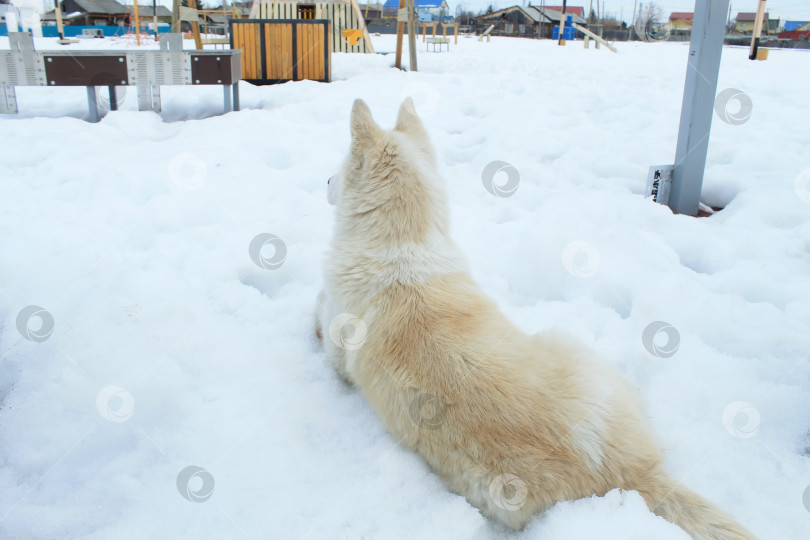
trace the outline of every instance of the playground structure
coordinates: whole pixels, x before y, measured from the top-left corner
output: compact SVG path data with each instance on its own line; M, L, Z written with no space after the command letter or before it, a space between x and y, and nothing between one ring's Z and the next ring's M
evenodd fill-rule
M96 87L108 86L111 110L117 109L116 86L133 86L137 88L139 110L161 111L160 85L221 85L223 89L225 112L239 109L238 82L241 78L241 50L216 51L182 50L182 37L178 34L165 34L160 38L161 50L91 51L80 50L40 52L34 49L32 37L27 33L10 33L11 50L0 51L0 113L18 113L15 90L16 86L48 86L53 87L86 86L90 121L95 122L99 120Z
M428 27L432 29L432 39L438 39L436 35L437 28L440 24L442 28L442 37L449 44L449 38L447 38L447 28L454 28L454 44L458 45L458 29L459 25L456 23L423 22L419 23L422 29L423 43L426 41Z
M250 15L250 19L313 20L327 20L331 26L329 41L332 52L363 53L371 53L375 52L366 28L364 19L356 0L334 0L309 3L290 1L263 1L255 0Z

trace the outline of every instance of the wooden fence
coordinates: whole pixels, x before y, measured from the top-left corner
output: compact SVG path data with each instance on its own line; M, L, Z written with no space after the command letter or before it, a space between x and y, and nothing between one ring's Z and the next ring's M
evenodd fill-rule
M230 21L231 49L242 49L242 67L243 79L254 84L272 84L306 79L323 82L329 82L331 78L331 52L329 40L329 21L313 19L242 19Z
M346 1L324 1L310 4L303 4L295 2L260 2L257 16L262 19L328 19L331 24L330 44L333 52L364 53L373 53L374 50L365 27L365 22L359 7L356 2ZM354 39L348 36L359 30L361 39Z

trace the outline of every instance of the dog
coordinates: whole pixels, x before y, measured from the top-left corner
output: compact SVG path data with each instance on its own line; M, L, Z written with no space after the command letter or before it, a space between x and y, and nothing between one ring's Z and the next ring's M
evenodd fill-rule
M431 141L409 98L404 100L392 131L380 129L364 101L356 100L351 111L351 149L340 173L329 181L328 198L336 207L336 227L327 259L324 288L318 299L316 331L339 376L360 389L390 432L407 448L418 453L455 493L462 495L485 516L521 531L531 517L558 502L607 493L614 488L638 491L653 512L682 528L696 540L753 540L753 535L711 503L682 486L669 475L636 396L616 372L573 339L554 330L528 336L509 322L471 278L464 258L450 236L447 197Z

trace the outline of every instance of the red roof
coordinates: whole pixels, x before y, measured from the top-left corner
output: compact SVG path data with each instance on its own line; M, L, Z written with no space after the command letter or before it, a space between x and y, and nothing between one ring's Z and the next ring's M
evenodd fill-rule
M737 16L736 20L740 22L755 21L756 19L756 12L740 12ZM763 21L767 21L769 18L769 13L763 13Z
M584 18L584 7L574 6L566 6L566 13L572 13ZM544 6L545 9L555 10L558 11L562 11L562 6ZM532 7L544 7L542 6L536 6L536 5Z
M694 12L673 12L670 17L670 20L682 20L692 22L694 17Z

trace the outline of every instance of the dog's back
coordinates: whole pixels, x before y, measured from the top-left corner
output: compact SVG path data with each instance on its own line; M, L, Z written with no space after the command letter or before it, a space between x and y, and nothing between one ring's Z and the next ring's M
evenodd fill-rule
M338 225L327 277L326 300L320 316L324 329L342 311L362 318L368 330L361 347L343 348L324 340L340 374L360 387L389 430L407 447L418 452L449 485L487 515L520 530L532 515L559 501L605 493L614 488L637 489L656 513L680 525L697 539L748 539L752 536L709 503L674 483L662 467L662 458L633 395L619 376L570 338L552 333L529 337L511 324L473 282L447 231L447 210L430 143L409 101L405 101L393 132L385 133L376 126L365 104L356 101L352 116L352 150L342 175L338 198Z

